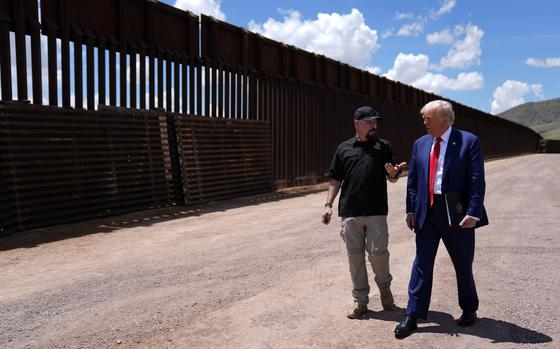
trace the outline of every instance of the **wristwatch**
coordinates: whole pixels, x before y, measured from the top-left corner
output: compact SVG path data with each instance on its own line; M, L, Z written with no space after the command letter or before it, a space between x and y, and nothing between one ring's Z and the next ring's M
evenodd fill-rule
M324 207L327 208L327 207L332 208L333 207L332 203L325 203Z

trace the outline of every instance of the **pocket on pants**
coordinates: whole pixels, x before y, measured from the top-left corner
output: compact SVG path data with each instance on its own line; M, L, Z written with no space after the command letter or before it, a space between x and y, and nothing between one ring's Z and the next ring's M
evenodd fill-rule
M341 229L340 233L341 239L342 237L343 242L346 242L346 238L345 236L344 229Z
M341 220L341 226L340 235L343 241L346 243L345 226L345 224L347 220L348 219L343 217Z

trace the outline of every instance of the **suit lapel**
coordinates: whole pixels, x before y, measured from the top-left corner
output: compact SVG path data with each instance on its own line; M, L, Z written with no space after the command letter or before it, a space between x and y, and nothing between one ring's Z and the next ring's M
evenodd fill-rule
M432 147L434 137L427 137L426 141L423 143L421 151L424 167L424 177L426 180L426 184L428 184L429 180L430 155L431 149L431 145Z
M453 128L452 128L448 143L444 160L443 173L442 184L444 183L447 171L451 163L455 160L458 153L458 145L457 147L458 142L459 132Z

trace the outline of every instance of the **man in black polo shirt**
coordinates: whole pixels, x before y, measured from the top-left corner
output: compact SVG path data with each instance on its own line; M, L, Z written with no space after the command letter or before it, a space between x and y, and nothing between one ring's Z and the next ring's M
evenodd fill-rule
M356 132L355 136L339 145L330 166L329 175L331 179L322 218L324 224L329 224L332 216L332 205L342 185L342 190L337 211L342 220L341 235L346 245L353 288L354 305L347 317L353 319L359 318L365 314L369 300L369 287L365 256L366 250L375 276L375 281L380 291L380 296L383 309L390 310L395 307L390 287L392 277L389 271L388 233L387 220L388 206L386 181L396 182L402 169L407 163L397 164L396 157L389 142L376 137L377 123L381 118L380 114L370 106L362 106L355 111L353 121Z

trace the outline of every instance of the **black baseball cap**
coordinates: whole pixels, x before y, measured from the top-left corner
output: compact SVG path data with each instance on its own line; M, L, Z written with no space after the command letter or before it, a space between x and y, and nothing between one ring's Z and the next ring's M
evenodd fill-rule
M357 109L354 113L353 118L356 120L362 120L366 121L378 119L382 119L380 113L373 108L369 106L362 106Z

